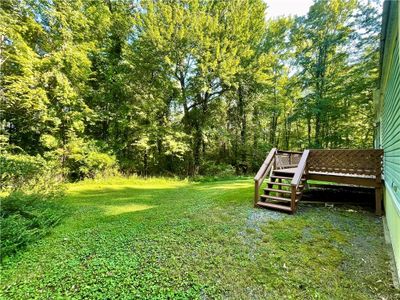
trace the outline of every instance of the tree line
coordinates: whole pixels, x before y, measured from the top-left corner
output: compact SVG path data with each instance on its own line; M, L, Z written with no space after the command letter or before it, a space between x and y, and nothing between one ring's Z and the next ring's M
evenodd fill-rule
M271 147L290 149L319 148L360 148L372 146L373 120L373 94L378 76L380 14L378 5L375 1L341 0L315 0L306 16L267 19L268 4L261 0L167 0L163 1L143 0L73 0L3 0L1 4L0 20L1 108L0 143L3 152L40 156L57 163L67 177L77 179L90 176L93 170L117 166L122 172L146 175L248 174L256 171Z

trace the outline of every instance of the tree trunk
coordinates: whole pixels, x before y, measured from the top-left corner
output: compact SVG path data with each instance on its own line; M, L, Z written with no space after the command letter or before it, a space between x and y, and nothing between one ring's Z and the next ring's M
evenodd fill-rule
M307 132L308 144L308 148L312 147L311 146L311 119L308 115L307 120Z
M192 176L193 176L197 175L200 167L201 161L201 156L202 136L202 132L198 120L196 120L195 123L195 127L193 149L193 163Z
M144 177L147 177L148 171L148 158L147 149L144 154Z
M289 121L288 123L288 118L289 117L285 116L284 127L284 135L285 149L290 149L290 145L289 147L290 141L290 137L291 127Z
M321 121L321 117L319 111L317 114L316 112L315 123L315 139L314 144L315 142L315 147L320 148L321 146L320 141L320 137Z
M270 125L270 137L269 141L271 146L273 147L277 146L276 135L277 128L278 124L278 120L279 114L277 108L278 103L277 94L276 83L277 85L276 79L275 77L274 81L273 96L273 110Z
M315 122L315 146L320 149L321 146L321 126L322 120L321 110L322 102L324 98L325 76L326 65L327 53L326 45L319 47L318 57L318 61L316 70L316 102L315 107L316 105Z
M240 156L240 160L241 160L240 164L242 173L245 174L247 173L247 144L247 121L245 107L244 91L242 85L239 85L238 92L238 103L240 122L240 135L241 139Z
M253 134L253 148L252 152L251 169L253 172L257 170L259 166L258 159L257 151L258 147L259 131L260 129L258 108L254 106L252 121L254 127Z

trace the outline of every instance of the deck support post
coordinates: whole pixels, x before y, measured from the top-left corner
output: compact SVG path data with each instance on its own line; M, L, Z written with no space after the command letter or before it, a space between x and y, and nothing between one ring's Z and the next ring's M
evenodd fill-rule
M293 213L297 212L296 211L297 206L296 205L296 197L297 187L295 186L291 186L291 206L290 204L292 212Z
M375 188L375 213L377 216L381 216L382 214L382 193L383 191L382 186L380 186Z
M260 197L259 192L259 185L258 181L255 180L255 186L254 201L254 205L255 209L257 206L257 202L258 202Z

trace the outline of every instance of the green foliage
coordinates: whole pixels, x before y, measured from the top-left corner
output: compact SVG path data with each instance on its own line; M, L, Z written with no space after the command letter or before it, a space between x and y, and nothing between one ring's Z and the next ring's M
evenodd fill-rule
M45 298L136 299L318 299L398 299L399 293L392 285L391 275L388 271L388 255L382 231L382 221L372 213L353 207L326 208L301 206L296 216L252 208L251 201L254 186L251 179L201 183L161 178L142 179L134 177L102 180L88 180L70 185L65 203L71 214L52 234L3 265L1 271L1 297L8 299Z
M1 198L0 216L1 230L1 245L0 257L2 261L6 258L14 254L28 245L38 240L48 234L54 226L58 224L64 214L58 204L51 199L48 198L49 194L28 194L17 191L5 197Z
M86 178L105 177L115 175L118 173L117 164L115 157L106 153L100 151L100 150L92 141L88 141L78 138L74 138L68 143L64 149L57 149L47 155L51 157L63 156L62 168L70 180L80 180Z
M55 171L60 169L56 162L47 161L39 155L35 156L31 156L24 154L20 154L0 153L1 202L0 208L1 240L2 245L0 253L1 260L14 254L19 250L36 241L49 233L52 228L60 221L62 214L57 201L63 194L64 190L61 184L61 175Z
M201 168L201 174L209 176L223 177L227 177L234 176L235 174L235 169L231 166L233 165L225 164L215 164L214 162L210 161L208 162L204 162Z
M296 21L291 38L296 57L296 64L298 68L298 80L301 84L303 93L296 103L296 113L294 117L306 119L308 128L307 139L310 147L324 148L355 147L372 147L373 110L372 106L373 98L372 94L375 88L378 77L377 70L378 63L379 33L379 15L376 5L369 1L366 3L354 0L318 0L312 5L306 17L299 17ZM370 15L366 19L364 14L368 11ZM361 32L368 32L365 38Z
M29 181L45 166L45 161L40 157L34 157L27 155L23 155L1 154L0 157L1 183L1 190L15 190L20 188Z
M57 194L62 190L61 183L61 174L56 171L60 169L58 163L51 161L47 161L39 155L35 156L31 156L24 154L11 154L5 153L0 155L0 165L1 191L6 192L22 191L29 194L33 194L37 193L42 195L53 196Z
M0 145L5 148L18 147L30 155L42 155L60 163L66 178L75 180L106 173L118 162L121 172L146 176L156 174L192 176L204 172L203 166L210 163L231 165L237 174L255 173L271 146L297 150L312 147L361 148L371 144L373 128L372 96L378 74L379 12L373 1L353 0L316 0L305 17L266 20L265 11L269 7L261 0L239 0L127 1L4 0L1 7L1 96Z
M82 173L86 174L90 177L95 177L99 175L108 176L115 175L116 171L115 166L116 168L116 162L115 158L107 154L94 151L88 153L86 161L86 165L85 168L81 168Z

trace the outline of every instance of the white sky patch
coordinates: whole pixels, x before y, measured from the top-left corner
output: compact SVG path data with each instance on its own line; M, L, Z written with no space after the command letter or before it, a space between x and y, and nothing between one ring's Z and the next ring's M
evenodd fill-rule
M307 14L310 7L314 2L311 0L264 0L267 4L266 18L273 18L284 15L285 16L294 15L298 15L298 16Z

